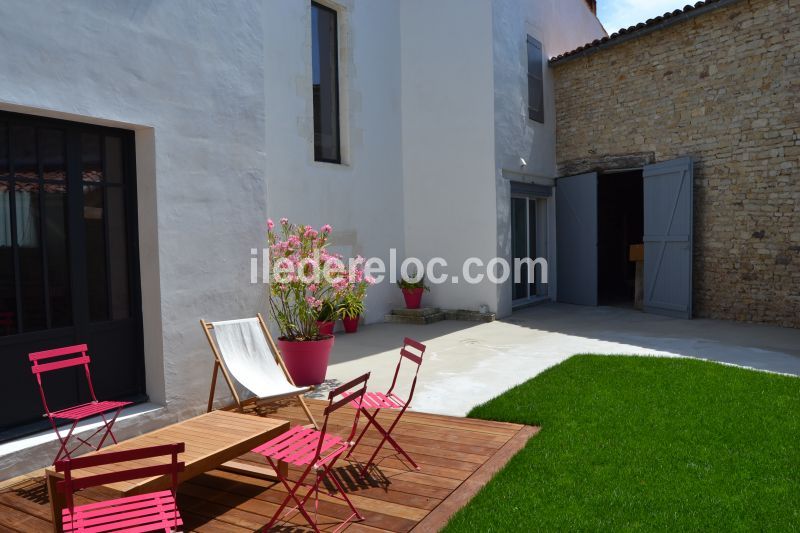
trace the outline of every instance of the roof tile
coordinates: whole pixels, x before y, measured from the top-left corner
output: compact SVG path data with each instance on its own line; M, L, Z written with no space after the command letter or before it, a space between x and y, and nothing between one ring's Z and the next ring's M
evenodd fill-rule
M550 59L550 64L555 63L584 51L590 49L631 34L639 32L647 28L653 28L674 17L686 14L699 8L719 4L730 3L723 0L706 0L697 2L693 5L687 5L682 9L677 9L673 11L626 28L623 28L612 34L606 37L592 41L573 50Z

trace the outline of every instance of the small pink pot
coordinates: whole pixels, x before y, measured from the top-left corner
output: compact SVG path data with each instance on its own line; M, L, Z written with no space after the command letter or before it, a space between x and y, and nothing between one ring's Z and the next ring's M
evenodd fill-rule
M321 384L325 379L330 352L334 343L333 335L319 340L305 341L290 341L283 338L278 338L278 344L282 357L293 380L297 386L308 386Z
M403 294L407 309L416 309L420 308L422 296L425 288L419 287L417 288L405 288L401 289Z
M360 318L360 316L351 318L345 317L342 319L345 332L348 333L355 333L358 329Z
M335 321L318 321L317 323L319 330L320 335L332 335L335 325Z

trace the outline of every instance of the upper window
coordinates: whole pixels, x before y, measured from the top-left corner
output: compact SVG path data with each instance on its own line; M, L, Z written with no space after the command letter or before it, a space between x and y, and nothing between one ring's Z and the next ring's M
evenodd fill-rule
M528 110L530 119L540 123L544 123L543 94L543 61L542 44L538 41L529 35L527 38L528 81Z
M314 152L315 160L336 163L341 163L339 121L338 71L337 12L312 1L312 45Z

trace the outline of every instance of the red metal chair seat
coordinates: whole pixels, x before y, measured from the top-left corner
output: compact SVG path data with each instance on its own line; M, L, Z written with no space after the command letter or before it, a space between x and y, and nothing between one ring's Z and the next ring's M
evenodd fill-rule
M63 510L63 528L65 533L76 532L91 532L98 533L123 530L128 531L171 531L177 529L183 522L180 516L176 511L177 506L172 491L166 490L158 492L127 497L109 501L98 502Z
M64 457L69 458L77 450L85 445L99 450L108 437L116 444L112 428L123 407L128 405L132 402L106 401L98 402L93 386L89 366L91 360L87 353L87 345L83 344L30 353L31 370L36 379L45 413L60 443L60 448L55 457L54 464ZM89 394L92 401L81 405L73 406L56 411L51 411L47 403L42 376L51 372L74 368L83 367ZM98 414L102 419L104 425L85 438L73 434L79 421ZM55 419L71 420L72 422L65 435L60 432ZM96 446L88 442L97 435L101 436ZM79 443L70 449L73 438ZM107 412L113 413L106 418Z
M393 431L399 422L412 400L426 346L410 338L405 338L403 346L400 351L400 356L395 371L392 383L387 393L369 392L365 394L362 401L351 400L349 404L362 413L367 418L367 423L346 456L349 458L371 425L383 436L381 440L368 460L361 469L360 474L364 478L369 468L374 462L379 452L386 443L390 444L396 451L408 460L413 467L419 470L420 468L410 456L396 441L392 436ZM399 397L393 391L397 382L399 372L404 359L411 361L416 367L408 398L405 401ZM386 429L378 422L377 417L381 409L399 410L392 424ZM374 409L372 413L367 410ZM412 349L418 353L413 353Z
M362 407L366 409L401 409L406 406L406 402L393 393L386 394L379 392L368 392L364 395L363 402L360 404L354 400L349 403L354 407L358 408Z
M185 443L176 443L112 452L92 454L72 459L59 460L55 464L56 472L64 472L64 479L56 483L56 490L65 495L67 507L62 511L62 528L65 533L76 533L129 532L174 531L183 523L175 500L179 473L184 471L184 463L178 461L178 455L185 451ZM158 476L169 476L171 489L119 498L76 506L74 502L74 493L84 489L113 483ZM95 469L80 477L75 477L75 472ZM131 463L127 469L122 468L122 463Z
M252 450L254 452L277 461L284 461L296 466L303 466L312 462L316 457L321 432L315 429L298 426L285 433ZM330 462L347 449L347 443L337 436L325 434L320 452L323 457L314 464L318 466Z
M57 411L52 412L48 415L53 418L72 420L81 420L102 413L130 405L133 402L115 401L99 401L95 402L90 402L80 405L67 408Z

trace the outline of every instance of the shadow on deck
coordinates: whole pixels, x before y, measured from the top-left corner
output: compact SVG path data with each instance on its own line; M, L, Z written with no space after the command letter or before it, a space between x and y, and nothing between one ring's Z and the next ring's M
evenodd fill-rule
M393 435L422 468L418 472L402 461L389 446L382 450L367 479L358 477L358 462L367 460L379 441L379 434L372 430L366 435L349 461L340 460L335 474L366 520L349 525L347 531L438 531L453 513L460 509L539 429L515 424L457 418L408 411ZM282 484L213 469L182 484L179 489L178 503L187 531L230 532L234 533L258 530L266 524L286 493ZM0 484L0 530L52 531L49 503L42 470ZM307 423L298 404L292 400L249 408L250 414L289 420L293 425ZM321 492L318 511L319 529L332 531L349 512L344 503ZM301 515L294 513L285 521L279 523L275 531L309 531ZM329 430L342 435L351 413L341 411L332 415ZM263 458L254 454L247 454L239 460L264 466ZM321 421L324 402L310 401L310 408ZM103 499L102 489L83 492L86 500ZM382 413L378 420L391 420L393 413ZM295 479L299 471L290 469L290 478Z

